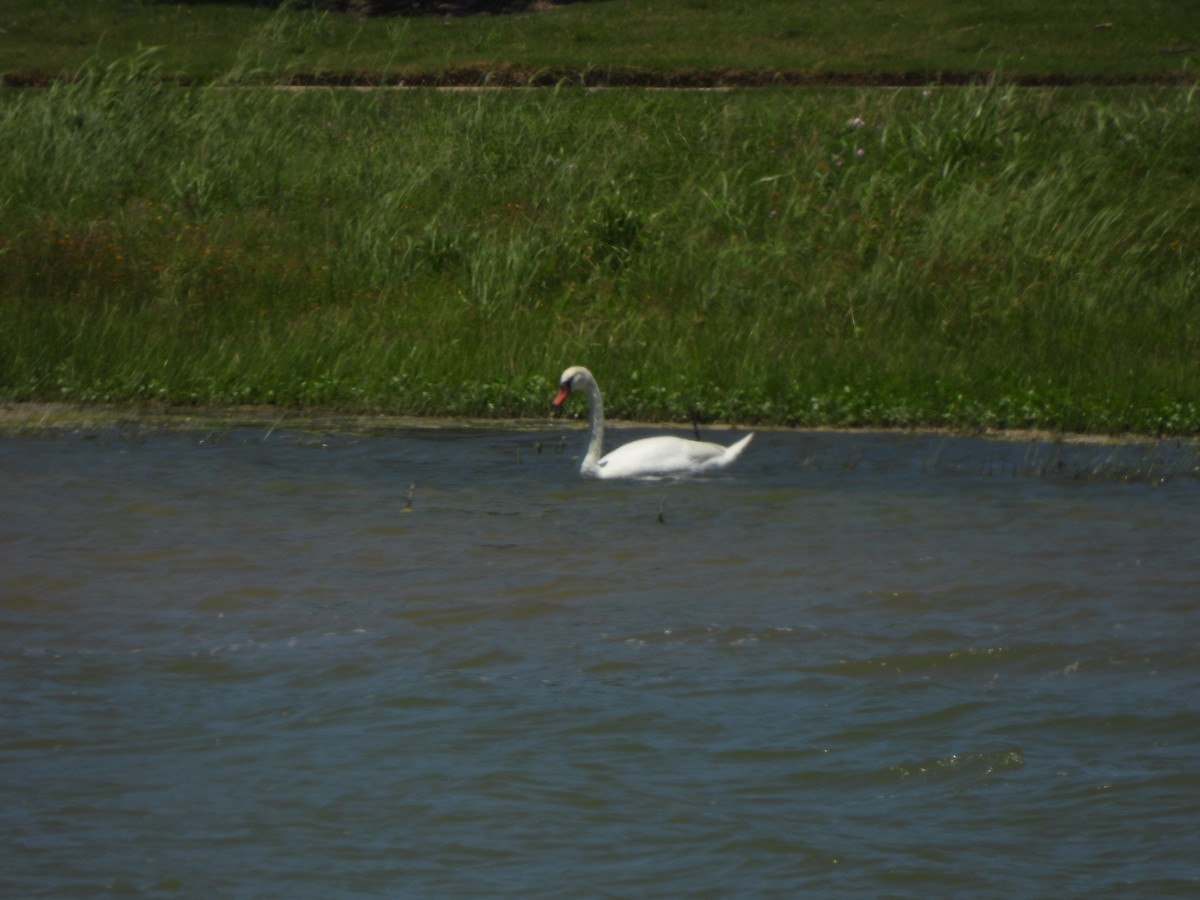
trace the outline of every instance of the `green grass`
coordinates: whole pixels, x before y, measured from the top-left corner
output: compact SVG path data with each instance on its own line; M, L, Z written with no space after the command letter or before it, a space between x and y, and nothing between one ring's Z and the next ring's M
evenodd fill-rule
M1043 5L826 3L584 2L543 13L498 17L374 20L235 4L0 2L7 73L72 74L45 90L0 90L0 399L95 403L256 404L424 415L543 416L558 373L571 362L593 368L614 416L816 425L1039 427L1089 432L1200 433L1200 162L1200 119L1194 86L1016 88L1008 76L1116 81L1187 76L1200 27L1174 3ZM968 87L769 89L720 93L579 90L582 74L630 68L672 79L699 72L906 73L919 77L995 66L1005 73ZM282 91L245 86L309 75L439 79L460 66L493 78L550 71L559 88L505 93Z
M272 404L414 414L543 416L561 368L579 362L595 370L615 416L816 425L1041 427L1094 432L1200 433L1200 174L1198 97L1188 88L1026 90L995 82L964 89L769 89L731 94L556 90L503 93L282 91L166 86L135 60L92 69L77 82L0 97L0 261L0 395L10 400L188 404Z
M371 80L443 76L464 67L495 75L514 68L525 76L549 70L558 78L618 68L661 73L716 70L851 74L910 73L922 78L994 68L1016 77L1121 78L1194 77L1200 56L1200 18L1190 4L1165 0L1067 0L1051 4L1034 0L956 0L895 4L861 0L596 0L536 12L496 16L361 19L342 14L295 9L278 16L265 6L234 3L175 3L146 0L41 0L0 0L0 67L9 75L74 73L93 59L105 65L154 46L164 75L210 82L235 71L244 79L355 75Z

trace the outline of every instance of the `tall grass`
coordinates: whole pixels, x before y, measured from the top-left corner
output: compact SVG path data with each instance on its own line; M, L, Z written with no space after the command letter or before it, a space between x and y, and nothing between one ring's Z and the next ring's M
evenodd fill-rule
M994 83L963 89L765 91L727 94L560 90L474 94L167 88L134 59L41 92L0 94L0 395L12 399L201 404L268 403L421 414L542 415L562 367L582 362L597 372L613 415L794 424L1030 426L1089 431L1200 432L1200 177L1198 101L1190 90L1021 90Z

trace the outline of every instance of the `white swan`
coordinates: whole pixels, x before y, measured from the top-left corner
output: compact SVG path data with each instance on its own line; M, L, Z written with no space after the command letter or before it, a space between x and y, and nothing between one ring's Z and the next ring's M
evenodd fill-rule
M560 380L560 389L552 405L560 409L572 392L579 391L586 393L589 406L589 431L587 449L580 467L583 476L605 479L665 477L711 473L725 468L736 460L755 435L750 434L728 447L717 444L671 436L659 436L637 440L616 449L601 457L605 422L602 399L597 383L589 370L581 366L572 366L564 371Z

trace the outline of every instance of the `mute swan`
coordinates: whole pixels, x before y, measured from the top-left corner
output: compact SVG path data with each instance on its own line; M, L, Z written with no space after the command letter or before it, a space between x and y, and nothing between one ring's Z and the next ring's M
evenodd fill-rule
M597 383L588 369L574 365L564 371L560 380L560 390L552 404L556 408L561 408L570 394L578 390L586 393L589 406L589 432L587 450L580 467L581 475L602 479L643 478L705 474L721 470L735 461L753 438L753 433L728 446L670 436L660 436L642 439L624 445L601 457L605 422L601 395Z

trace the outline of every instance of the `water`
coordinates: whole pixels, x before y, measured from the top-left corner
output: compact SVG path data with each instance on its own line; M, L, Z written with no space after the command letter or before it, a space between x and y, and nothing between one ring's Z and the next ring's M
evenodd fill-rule
M1200 552L1200 458L1194 445L1101 446L995 442L930 436L761 433L731 474L696 483L589 483L573 474L581 435L459 430L328 436L248 430L188 433L129 429L0 439L0 894L5 896L392 897L1195 896L1200 883Z

